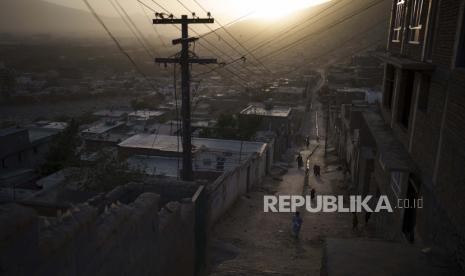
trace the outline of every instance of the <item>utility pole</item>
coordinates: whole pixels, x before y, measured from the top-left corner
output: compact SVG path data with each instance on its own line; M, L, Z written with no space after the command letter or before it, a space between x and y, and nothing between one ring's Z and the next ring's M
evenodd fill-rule
M191 126L190 83L190 64L208 64L217 63L217 59L203 59L192 56L189 55L189 44L199 39L195 37L189 38L188 33L188 24L209 24L214 23L214 18L190 18L186 15L182 15L181 19L176 19L171 15L165 19L163 14L156 14L157 19L153 19L153 24L181 24L182 30L182 38L171 41L173 45L181 44L182 48L180 58L156 58L155 62L167 64L168 63L178 63L181 65L182 83L182 103L181 107L182 125L182 142L183 154L182 179L186 181L193 181L192 162Z

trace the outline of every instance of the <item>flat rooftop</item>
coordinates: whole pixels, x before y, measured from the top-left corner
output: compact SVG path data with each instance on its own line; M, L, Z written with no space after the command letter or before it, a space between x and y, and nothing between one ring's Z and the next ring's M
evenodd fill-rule
M110 124L106 122L100 122L82 131L83 134L102 134L108 131L124 124L123 122L118 122Z
M53 136L57 134L63 130L59 128L46 128L38 127L36 128L30 128L28 129L29 137L30 142L32 143L48 137Z
M240 114L247 115L267 116L272 117L287 117L290 115L291 109L290 107L273 106L273 107L268 109L260 106L254 105L249 105L249 106L240 112Z
M107 142L118 143L124 140L130 136L129 134L115 133L107 133L103 134L92 134L86 135L85 140L88 141L94 141Z
M161 124L155 123L157 124L153 124L148 127L150 131L159 135L166 135L171 136L176 134L181 129L180 125L172 124L174 125L168 124Z
M265 150L266 144L259 142L232 140L198 138L194 137L192 139L193 150L202 150L202 149L214 151L233 152L252 153L256 152L261 153ZM182 151L182 146L180 137L176 136L149 134L137 134L122 142L117 146L127 148L141 148L152 149L161 151L180 152ZM179 139L179 150L178 147L178 137Z
M286 86L282 87L276 87L278 88L274 91L278 93L283 93L294 94L301 95L305 90L305 88L303 87L293 87Z
M29 127L37 127L53 129L57 129L64 130L68 125L69 124L65 122L61 122L43 121L39 121L26 126Z
M127 112L122 110L99 110L101 111L94 112L93 115L103 117L120 117L126 114L127 114Z
M25 130L24 128L3 128L5 129L0 129L0 137L2 136L6 136L14 134Z
M143 118L158 117L163 115L166 113L165 111L151 110L140 110L129 113L128 115L132 117L139 117Z

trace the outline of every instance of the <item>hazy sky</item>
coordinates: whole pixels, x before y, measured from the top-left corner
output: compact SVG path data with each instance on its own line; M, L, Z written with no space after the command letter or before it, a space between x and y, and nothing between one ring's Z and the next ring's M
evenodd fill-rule
M253 17L270 20L284 16L294 11L308 7L317 4L329 1L330 0L196 0L203 6L212 13L214 17L226 22L242 16L254 11ZM170 11L176 16L188 13L176 0L155 0L160 4ZM108 15L115 15L112 11L112 6L107 2L110 0L88 0L100 13ZM141 13L141 8L137 0L118 0L130 13ZM81 9L86 9L82 0L46 0L46 1ZM201 16L203 12L201 8L192 0L181 0L181 2ZM152 0L140 0L157 10L159 10Z

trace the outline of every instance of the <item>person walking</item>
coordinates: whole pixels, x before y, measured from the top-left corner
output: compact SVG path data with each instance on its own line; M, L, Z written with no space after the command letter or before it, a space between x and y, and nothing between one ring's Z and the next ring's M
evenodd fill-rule
M298 169L301 169L303 165L303 158L301 154L299 152L299 154L296 159L298 167Z
M309 179L310 171L309 173L310 168L308 162L309 164L308 159L306 163L305 161L305 170L304 183L304 187L310 186L309 185Z
M356 212L352 212L353 216L353 220L352 223L353 229L354 231L358 230L358 218Z
M306 148L309 149L310 143L310 138L308 135L306 138Z
M300 231L303 221L301 217L300 218L300 213L298 210L293 217L292 222L292 231L295 238L298 239Z
M314 176L319 176L319 167L316 163L313 167Z
M320 177L320 166L319 165L315 165L315 176Z

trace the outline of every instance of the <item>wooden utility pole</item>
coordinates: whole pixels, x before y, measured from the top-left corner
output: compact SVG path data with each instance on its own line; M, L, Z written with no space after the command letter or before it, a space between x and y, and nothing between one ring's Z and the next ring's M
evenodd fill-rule
M190 84L190 64L206 64L217 63L217 59L200 59L189 55L189 44L199 39L194 37L189 38L188 33L188 24L209 24L214 23L214 18L190 18L186 15L182 15L181 19L167 18L163 18L162 14L160 18L153 19L153 24L181 24L182 30L182 38L171 41L173 45L181 44L182 48L180 58L156 58L155 62L167 64L168 63L178 63L181 65L182 81L182 104L181 108L182 124L182 140L183 156L182 179L186 181L193 181L192 162L191 126Z

